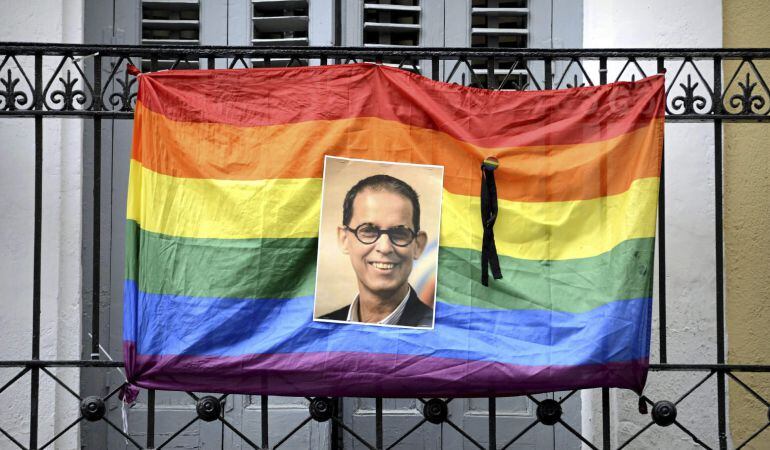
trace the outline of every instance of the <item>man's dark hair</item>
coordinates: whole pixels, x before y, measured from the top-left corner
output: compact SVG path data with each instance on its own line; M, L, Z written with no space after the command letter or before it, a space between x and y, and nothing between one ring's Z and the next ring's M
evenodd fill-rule
M420 231L420 208L418 195L413 188L403 181L388 175L380 174L365 178L357 182L346 194L343 205L343 225L349 226L351 220L353 215L353 203L357 195L366 188L377 191L384 190L403 196L411 202L412 206L414 232Z

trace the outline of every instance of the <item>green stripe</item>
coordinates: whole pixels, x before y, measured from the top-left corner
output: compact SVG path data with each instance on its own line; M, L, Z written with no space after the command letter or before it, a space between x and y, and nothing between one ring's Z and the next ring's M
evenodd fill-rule
M440 252L437 297L444 302L482 308L509 309L539 309L570 312L584 312L616 300L651 297L654 238L625 240L610 251L595 257L569 260L547 261L522 260L505 257L499 257L503 279L495 281L490 275L489 288L481 285L481 253L471 250L442 247Z
M290 298L313 295L314 291L317 248L317 238L297 239L202 239L173 237L141 230L135 221L128 221L126 230L127 240L127 278L138 282L140 290L144 292L203 297L259 298ZM138 242L141 276L137 278L137 265L132 263L136 258L129 249Z
M140 230L135 222L129 221L127 227L127 279L137 280L137 246L141 265L140 288L143 292L205 297L256 298L289 298L312 295L314 291L317 239L253 239L233 240L177 238ZM584 312L616 300L651 297L654 238L626 240L607 253L591 258L554 261L537 261L500 257L503 280L490 280L490 287L484 287L480 282L480 253L473 250L442 247L439 252L438 299L443 302L483 308L504 309L539 309L570 312Z

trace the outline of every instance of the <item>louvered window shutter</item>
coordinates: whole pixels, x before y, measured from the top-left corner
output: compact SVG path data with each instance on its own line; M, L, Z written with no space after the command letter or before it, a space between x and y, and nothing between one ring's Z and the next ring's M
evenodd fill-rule
M151 0L142 0L142 19L141 24L142 44L149 45L177 44L196 45L200 44L200 6L198 0L179 0L175 1ZM177 64L177 68L197 68L198 64L197 59L189 62L182 62ZM171 60L159 60L157 70L170 68L175 62ZM143 70L150 70L150 60L142 60Z
M529 11L527 7L527 0L474 0L471 12L472 16L472 47L508 48L526 48L528 32L527 21Z
M443 16L443 0L351 0L342 2L339 18L341 25L341 41L338 45L355 47L360 46L372 48L389 47L415 48L421 46L441 46L440 42L431 42L425 32L426 4L431 6L435 3L438 8L429 8L434 20ZM408 70L421 71L422 61L397 57L384 57L381 62L388 65L401 67ZM430 37L434 39L443 35L443 30L435 27L439 31ZM366 58L367 61L374 61L374 58Z
M363 45L367 47L383 47L387 46L404 47L418 47L421 42L421 25L420 21L421 9L420 0L364 0Z
M251 0L251 44L255 46L309 46L309 0ZM281 66L289 64L290 60L286 58L278 58L270 61L270 65ZM268 64L262 59L252 59L250 64L254 67L263 67ZM307 60L300 60L298 65L307 65ZM297 61L292 63L297 66Z
M528 0L473 0L471 11L471 47L496 48L527 48L529 40L529 17ZM492 70L494 78L493 83L487 83L490 70L485 60L472 62L475 79L483 85L501 86L501 89L520 88L526 85L526 71L522 69L511 70L512 62L496 62Z
M256 46L308 46L308 24L309 20L308 13L308 0L252 0L252 44Z

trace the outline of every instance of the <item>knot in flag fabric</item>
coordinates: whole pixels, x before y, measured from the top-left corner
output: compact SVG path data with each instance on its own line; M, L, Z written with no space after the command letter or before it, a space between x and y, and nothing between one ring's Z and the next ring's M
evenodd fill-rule
M140 74L128 192L124 302L124 350L128 380L136 386L155 389L309 396L451 397L500 396L594 387L620 387L642 392L648 371L655 227L663 137L664 79L659 75L632 82L553 91L489 91L433 81L415 74L379 65L355 64L299 68L171 71ZM333 239L357 269L359 292L340 298L339 322L313 319L322 196L327 196L323 162L329 157L441 168L438 201L411 190L399 174L362 178L363 189L350 194L346 215L335 216ZM357 218L369 206L360 192L406 207L403 224ZM393 288L385 282L414 271L428 254L437 259L435 282L419 285L412 279ZM388 292L389 306L374 324L364 323L369 292ZM441 231L431 238L417 222L418 205L426 215L432 206ZM414 313L417 327L399 326L398 319ZM480 168L491 155L500 163L494 171ZM325 272L353 273L350 267L324 267Z

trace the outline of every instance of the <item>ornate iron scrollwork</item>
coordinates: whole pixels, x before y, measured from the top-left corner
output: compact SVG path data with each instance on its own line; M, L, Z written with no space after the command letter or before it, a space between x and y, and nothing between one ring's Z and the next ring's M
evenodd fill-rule
M741 95L735 95L731 96L729 102L731 107L741 107L740 113L745 114L752 114L764 107L766 102L764 98L758 95L752 95L753 92L758 83L754 82L751 82L750 75L747 71L746 75L745 82L737 82L742 91Z
M21 80L18 78L13 78L11 70L7 69L7 78L0 78L0 83L4 89L0 91L0 97L4 98L4 103L0 104L0 108L10 110L16 110L16 103L25 103L28 99L27 94L22 91L17 91L16 87Z
M592 80L579 59L574 58L573 57L565 68L563 73L557 84L555 85L555 89L559 89L562 85L573 66L577 66L578 70L572 71L573 79L573 83L565 83L566 88L583 87L588 83L588 86L594 86ZM580 82L579 76L583 77L584 81Z
M89 110L93 103L94 91L84 72L76 60L69 56L65 56L61 60L47 84L43 92L43 101L45 108L49 110L62 111ZM68 62L72 66L68 68L64 74L65 66ZM77 88L80 81L86 89ZM53 89L56 84L57 80L61 88L57 89ZM73 78L72 69L74 67L76 75ZM60 106L58 108L51 105Z
M724 97L728 96L735 83L741 92L733 94L729 97L728 104L730 108L728 112L732 114L753 115L764 115L770 113L770 108L766 111L762 111L770 101L770 90L760 72L751 60L743 60L734 73L726 87L723 96ZM745 70L745 75L742 81L735 82L744 67L748 67Z
M117 106L121 104L120 111L132 111L135 100L137 96L137 92L131 90L136 82L136 78L129 75L127 71L124 70L124 74L123 79L117 78L115 80L120 87L120 91L114 93L109 96L109 101L112 106Z
M482 88L484 84L475 73L474 69L469 61L466 57L460 57L455 63L447 76L446 76L444 81L448 83L454 83L469 86ZM458 70L461 66L465 66L469 75L466 82L466 72L462 71L458 72ZM460 76L460 83L451 80L457 72Z
M630 56L619 72L617 76L614 81L617 82L621 81L623 76L626 72L629 67L636 70L636 73L631 73L630 81L635 81L638 74L642 78L648 77L646 73L638 62L636 58Z
M105 106L109 105L109 110L129 112L133 111L137 95L137 81L136 77L130 75L126 69L128 64L134 64L130 57L121 57L113 64L109 75L105 83L102 98L116 85L117 89L107 97L107 102L104 102Z
M697 66L688 56L681 64L669 85L666 91L667 98L670 98L666 108L667 113L671 115L702 115L709 114L713 109L713 91ZM686 77L686 83L678 80L687 66L691 68ZM676 85L685 95L673 95L671 91ZM706 91L706 96L697 93L699 88ZM698 77L693 82L693 73Z
M23 68L15 56L8 55L0 63L0 110L13 111L29 109L33 106L34 92L32 85ZM28 92L21 88L26 85L20 84L22 79L25 81ZM15 71L19 73L19 76L14 76ZM11 64L16 66L14 71ZM4 76L2 76L4 70Z
M672 100L672 106L677 109L683 108L683 114L696 114L696 109L703 109L706 105L706 98L695 94L695 91L699 85L699 82L692 83L691 75L687 74L687 84L680 83L679 85L684 92L685 96L675 96Z
M762 109L767 105L770 100L770 90L759 72L753 62L748 61L749 70L747 70L744 80L736 83L740 89L740 93L731 96L728 102L734 114L765 114L770 113L770 110L762 113ZM746 61L739 65L730 81L725 89L726 96ZM755 93L756 87L760 87L759 93Z

